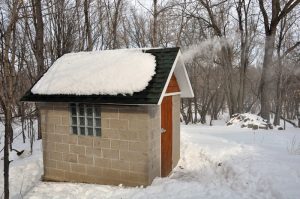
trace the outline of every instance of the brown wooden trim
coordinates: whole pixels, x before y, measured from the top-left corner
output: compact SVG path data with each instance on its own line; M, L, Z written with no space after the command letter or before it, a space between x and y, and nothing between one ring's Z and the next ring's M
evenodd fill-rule
M161 176L164 177L168 176L172 169L172 121L172 96L167 96L163 98L163 101L161 105L161 128L165 129L165 132L161 134Z
M180 92L180 89L176 78L174 74L173 74L169 82L169 84L167 88L166 93Z

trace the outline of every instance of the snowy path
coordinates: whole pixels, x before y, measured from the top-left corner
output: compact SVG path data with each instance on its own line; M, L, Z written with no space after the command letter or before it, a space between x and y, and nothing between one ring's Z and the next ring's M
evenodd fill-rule
M222 198L300 198L300 156L290 154L287 148L289 147L294 135L299 144L300 138L300 133L299 129L291 129L285 132L275 130L272 132L262 130L256 132L246 129L220 126L208 127L187 126L184 129L183 141L188 149L183 150L185 153L182 164L186 166L188 170L193 170L197 177L198 175L199 183L210 187L215 185L214 189L218 190L224 194ZM209 193L208 197L214 198L214 193ZM197 159L200 161L194 163L189 160ZM200 149L195 149L200 146Z
M167 178L156 178L152 185L145 188L138 187L134 188L129 188L112 186L66 183L50 183L40 182L39 179L42 172L42 158L39 144L37 144L34 155L23 159L17 159L12 163L11 170L11 191L15 198L20 198L20 188L22 185L22 194L24 198L97 198L159 198L163 199L168 198L226 198L230 199L241 198L288 198L295 199L300 198L300 155L291 154L288 149L294 137L297 142L300 143L300 130L292 128L286 131L255 131L233 127L225 127L224 124L221 126L182 126L181 160L171 176ZM0 191L2 194L3 186L3 179L0 177ZM2 170L2 160L0 168Z

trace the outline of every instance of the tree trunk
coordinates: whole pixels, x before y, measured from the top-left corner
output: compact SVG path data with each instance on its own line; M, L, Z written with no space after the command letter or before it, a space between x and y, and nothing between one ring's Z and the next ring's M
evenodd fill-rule
M202 110L200 113L200 120L201 124L205 124L206 122L206 117L207 111Z
M42 15L41 2L40 0L32 0L33 8L33 13L35 32L35 37L34 52L37 63L37 77L39 77L45 72L44 57L43 53L44 45L44 28Z
M198 120L197 113L198 115L197 108L198 106L197 99L199 99L194 96L194 120L196 124L198 121Z
M12 128L12 120L11 109L9 108L7 108L5 116L5 133L4 152L4 197L5 199L9 199L9 163L10 165L9 156L9 148L11 143L10 139L11 139L13 133Z
M157 34L157 29L158 23L157 25L158 15L157 4L157 0L153 0L153 24L152 39L152 47L158 47Z
M271 83L273 76L272 72L273 58L273 54L275 42L275 38L278 24L300 3L300 0L290 0L282 2L278 0L272 0L270 4L267 5L271 7L271 13L268 13L266 9L264 4L264 0L258 0L260 10L262 14L264 24L265 34L265 41L263 65L261 78L260 85L261 109L261 116L269 122L270 120L270 108L271 102L270 98L272 86Z
M260 84L261 107L261 116L269 122L270 120L270 111L271 106L270 102L270 98L272 87L271 87L273 75L272 70L273 53L274 49L275 39L275 32L266 37L265 40L265 51L264 55L262 72Z
M276 80L276 91L275 108L275 112L274 123L273 121L274 126L280 125L280 119L282 107L282 92L284 92L281 88L281 79L282 67L281 60L279 57L278 64L278 72Z
M85 26L86 30L87 46L87 50L90 51L93 49L92 35L91 32L89 17L89 8L90 0L85 0L84 3L84 10Z
M190 122L194 123L193 119L192 110L192 99L188 99L188 107L187 114L188 122Z
M115 11L112 24L113 28L112 31L113 43L112 48L115 49L118 47L117 38L117 30L119 19L120 9L122 0L118 0L116 4L115 5Z
M2 82L4 86L0 90L0 101L5 117L5 130L4 153L4 198L7 199L9 198L9 147L11 143L11 136L13 136L12 123L12 116L13 106L16 100L14 99L15 73L15 64L14 66L16 54L15 47L16 36L15 32L16 28L16 23L18 19L18 14L20 3L19 1L12 1L12 9L10 10L11 16L9 20L6 30L1 30L1 51L2 59L0 60L3 67L1 75Z
M190 123L188 121L188 120L187 116L184 109L185 109L183 101L183 99L181 99L181 104L180 111L182 116L185 123L186 124Z
M231 60L232 55L232 51L230 46L226 43L221 49L221 53L222 63L224 71L225 89L227 101L229 109L230 116L237 112L238 111L237 108L238 107L237 96L236 92L233 86L234 85L233 81L234 71L233 73L232 58Z
M238 96L238 103L237 112L241 113L244 112L244 107L245 91L246 73L246 72L248 65L248 60L249 48L247 40L249 38L246 38L244 42L242 38L241 44L241 48L240 69L240 82Z
M281 109L281 103L277 103L275 107L275 115L273 125L276 126L280 125L280 121Z

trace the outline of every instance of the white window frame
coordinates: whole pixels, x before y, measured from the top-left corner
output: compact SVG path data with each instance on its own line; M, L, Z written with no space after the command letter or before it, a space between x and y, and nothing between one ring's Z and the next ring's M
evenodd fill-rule
M69 106L70 114L70 118L71 134L75 135L88 136L95 136L100 137L101 135L101 107L96 105L91 104L77 103L70 103ZM79 110L80 106L83 106L84 110L84 114L82 115L81 116ZM92 108L92 115L90 116L87 115L87 110L88 108ZM72 108L76 107L76 115L77 116L73 115ZM92 119L92 126L88 126L88 119ZM80 118L84 118L84 124L83 126L80 122ZM93 133L91 134L88 133L88 129L90 129L92 128ZM73 123L73 118L76 118L76 124ZM82 128L84 128L84 134L81 132ZM96 114L96 108L98 111L98 117ZM97 121L96 123L97 119L99 123L99 127L97 124L96 126ZM77 131L75 133L74 129L75 127Z

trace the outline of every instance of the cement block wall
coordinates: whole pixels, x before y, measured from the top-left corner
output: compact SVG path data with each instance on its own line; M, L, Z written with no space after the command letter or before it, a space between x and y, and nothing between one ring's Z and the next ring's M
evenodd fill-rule
M148 152L149 156L149 160L148 165L149 171L148 176L149 174L149 182L152 182L155 177L160 176L161 176L161 113L160 106L157 106L157 108L153 110L151 118L151 127L149 135L148 142L150 147Z
M180 95L173 95L172 98L172 115L173 119L172 128L173 132L172 137L172 168L175 168L180 158Z
M155 177L160 175L160 107L155 105L153 106L101 106L101 123L102 133L101 137L84 136L72 134L70 128L70 119L69 104L65 103L40 103L41 117L41 122L43 141L44 179L55 181L68 181L118 185L122 184L130 186L150 184Z

